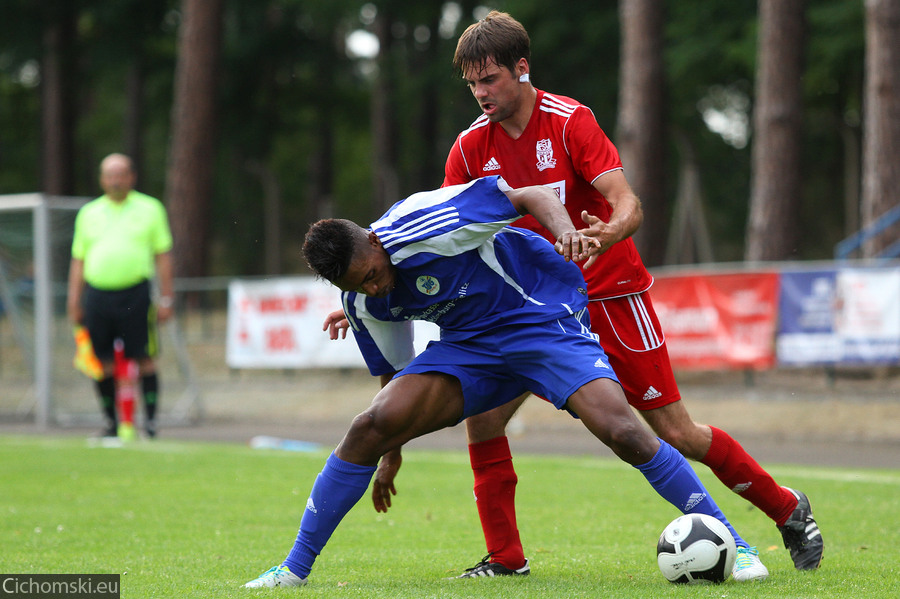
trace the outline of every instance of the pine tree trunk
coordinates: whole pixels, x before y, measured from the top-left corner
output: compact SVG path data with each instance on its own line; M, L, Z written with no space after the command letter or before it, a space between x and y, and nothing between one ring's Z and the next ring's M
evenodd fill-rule
M865 77L862 207L862 226L870 225L881 215L900 204L900 50L900 0L866 0L866 66ZM900 225L895 225L865 245L862 252L865 257L874 257L891 244L900 241Z
M43 37L43 56L41 68L42 134L41 178L42 190L51 195L74 195L74 161L75 101L74 82L76 61L75 56L75 14L69 2L53 2L48 4L45 16L46 22Z
M394 71L392 51L393 35L391 30L392 14L381 6L373 24L380 46L378 60L378 75L373 88L371 103L371 116L373 159L373 176L374 184L372 208L372 217L377 218L395 202L399 200L399 182L397 164L397 130L394 101Z
M215 157L217 80L216 75L219 63L223 0L182 0L182 21L179 32L172 119L172 129L166 187L166 196L174 241L173 260L175 277L193 277L206 275L209 250L209 212L213 190L213 180Z
M665 84L663 57L663 32L664 10L663 3L656 0L620 0L619 11L622 33L619 104L616 141L627 179L643 205L644 221L634 238L645 265L660 265L664 262L669 216L665 178L666 131L664 94Z
M785 260L794 257L797 248L798 216L802 193L802 129L803 111L802 96L803 50L805 30L805 0L760 0L753 135L750 206L746 238L745 259L749 261Z

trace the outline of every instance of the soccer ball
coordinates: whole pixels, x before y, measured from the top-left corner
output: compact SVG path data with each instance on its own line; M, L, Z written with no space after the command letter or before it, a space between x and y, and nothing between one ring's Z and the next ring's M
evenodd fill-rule
M703 514L691 514L678 517L665 528L660 537L657 546L657 554L658 566L668 581L675 583L722 583L731 573L736 557L736 546L733 536L725 525L714 517Z

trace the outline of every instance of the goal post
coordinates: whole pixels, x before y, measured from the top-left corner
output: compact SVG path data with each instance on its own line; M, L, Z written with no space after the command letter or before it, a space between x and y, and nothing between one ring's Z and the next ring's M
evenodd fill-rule
M91 380L76 371L72 364L75 348L72 330L65 311L68 275L75 218L79 209L92 198L29 193L0 195L0 421L33 422L39 430L47 430L52 426L93 425L101 423L100 407ZM184 348L175 321L162 326L160 332L170 332L165 344L160 366L167 388L159 417L167 425L188 424L200 418L201 406L198 388Z

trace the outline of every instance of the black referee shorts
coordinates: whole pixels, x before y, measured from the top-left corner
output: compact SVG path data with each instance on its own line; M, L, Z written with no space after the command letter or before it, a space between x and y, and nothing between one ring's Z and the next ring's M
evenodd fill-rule
M111 361L114 357L114 341L118 338L122 339L124 346L124 353L127 358L136 359L156 356L158 352L156 317L156 310L151 302L149 281L145 281L132 287L121 290L109 291L97 289L89 285L85 285L84 300L84 325L88 330L95 354L102 361Z

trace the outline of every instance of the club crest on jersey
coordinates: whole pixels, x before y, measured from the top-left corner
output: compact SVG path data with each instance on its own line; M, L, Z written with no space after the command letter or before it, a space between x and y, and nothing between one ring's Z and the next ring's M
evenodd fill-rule
M557 162L553 155L552 141L549 138L547 139L539 140L536 145L537 167L540 172L549 168L555 168Z
M416 288L422 293L429 296L432 296L436 294L440 291L440 285L437 279L429 275L422 275L417 278L416 283Z

